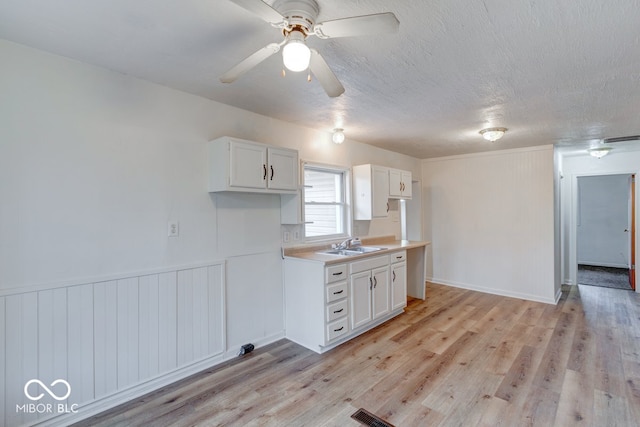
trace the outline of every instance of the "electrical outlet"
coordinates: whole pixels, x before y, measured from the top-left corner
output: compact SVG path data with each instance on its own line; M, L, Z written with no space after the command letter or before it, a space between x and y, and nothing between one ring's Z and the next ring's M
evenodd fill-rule
M290 232L288 231L284 231L283 236L283 241L284 243L288 243L290 240Z
M179 223L176 221L169 221L168 224L168 237L177 237L179 234Z
M295 230L293 236L294 241L296 241L300 240L300 232L299 230Z

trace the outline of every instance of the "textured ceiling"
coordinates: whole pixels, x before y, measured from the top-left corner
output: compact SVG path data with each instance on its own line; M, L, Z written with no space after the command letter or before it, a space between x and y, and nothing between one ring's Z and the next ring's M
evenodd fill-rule
M602 138L640 134L640 5L637 0L523 1L497 0L434 0L430 1L370 0L320 0L320 21L381 12L393 12L401 22L398 34L324 40L309 38L309 44L321 52L347 91L338 98L328 98L316 80L306 83L306 75L293 73L281 78L281 56L276 54L231 84L220 83L218 77L242 59L269 43L282 40L278 30L227 0L56 0L5 0L0 3L0 37L12 41L128 74L261 114L325 131L344 126L347 138L423 158L549 144L567 147L588 145ZM483 140L477 131L494 125L510 128L505 137L495 144Z

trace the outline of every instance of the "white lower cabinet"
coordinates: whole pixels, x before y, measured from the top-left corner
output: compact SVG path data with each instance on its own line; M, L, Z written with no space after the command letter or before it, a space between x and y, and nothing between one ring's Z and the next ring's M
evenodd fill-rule
M381 256L367 259L351 263L350 268L351 317L351 327L355 330L390 312L389 277L389 256Z
M392 306L393 297L391 287L391 265L389 255L375 255L348 262L325 265L320 262L294 258L285 258L284 265L285 299L285 325L287 338L319 353L326 351L403 312L403 305L394 310Z
M391 264L391 310L394 310L406 307L407 303L407 290L406 267L406 251L390 254Z

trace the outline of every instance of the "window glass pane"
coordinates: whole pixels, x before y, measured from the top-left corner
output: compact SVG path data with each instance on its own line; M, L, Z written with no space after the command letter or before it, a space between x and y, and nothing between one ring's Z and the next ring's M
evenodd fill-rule
M305 235L308 237L314 237L328 235L340 234L344 232L343 225L342 205L307 205L305 209L305 220L313 222L305 224Z
M346 219L345 186L345 172L343 171L329 168L325 169L319 166L305 166L304 170L305 220L305 227L304 231L305 237L313 238L318 237L343 235L347 232L345 223Z
M324 171L312 169L305 169L304 177L305 193L305 202L342 202L342 173L333 171Z

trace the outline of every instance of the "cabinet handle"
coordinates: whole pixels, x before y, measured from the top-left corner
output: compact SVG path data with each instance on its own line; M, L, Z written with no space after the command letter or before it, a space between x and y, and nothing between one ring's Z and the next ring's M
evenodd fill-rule
M396 256L396 259L402 259L402 256Z
M340 291L333 292L334 295L337 295L343 293L344 290L340 290Z
M270 170L271 172L270 179L272 182L274 175L274 169L272 165L270 165Z
M386 210L387 214L389 211L389 204L387 201Z
M371 277L369 277L370 285L370 291L373 287L373 282Z
M341 309L339 310L332 312L335 314L336 314L341 312L345 309Z
M393 277L393 278L394 283L396 279L396 275L395 271L392 271Z
M344 327L341 327L337 329L334 329L334 332L338 332L344 329Z
M266 180L267 172L266 164L263 164L263 180Z
M377 286L377 277L374 276L374 286L372 287L376 288Z
M343 274L343 272L339 272L335 273L332 273L333 276L338 276Z

